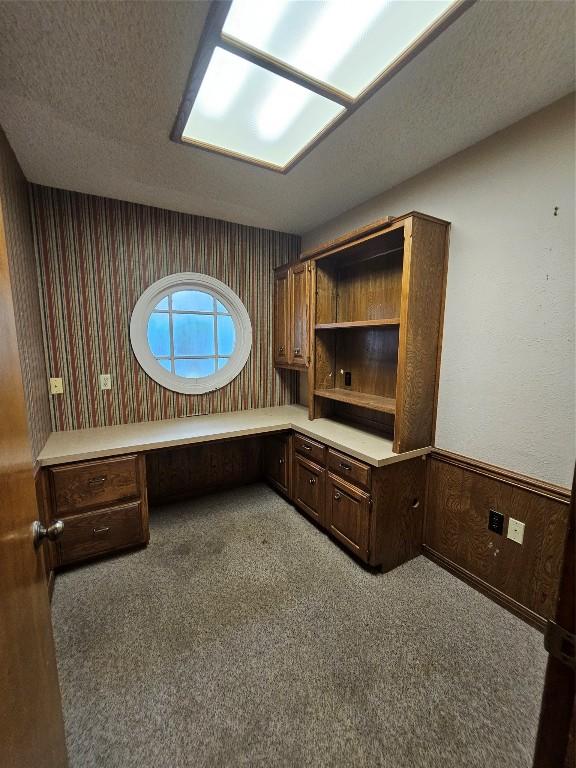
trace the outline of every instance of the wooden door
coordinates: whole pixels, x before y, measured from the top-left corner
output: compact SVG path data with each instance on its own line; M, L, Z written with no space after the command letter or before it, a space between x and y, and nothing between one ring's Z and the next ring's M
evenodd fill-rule
M263 467L265 476L270 483L284 494L289 495L289 490L290 486L289 479L289 435L281 435L269 436L265 439L263 449Z
M326 522L328 529L338 540L364 560L368 560L370 535L370 498L369 494L342 480L328 472L326 484Z
M554 646L555 625L565 632L564 641L558 643L557 651L562 652L549 656L547 665L533 765L533 768L572 768L576 763L576 675L565 662L575 657L573 639L576 629L576 614L574 589L576 572L575 565L576 489L576 468L573 480L567 535L564 552L564 558L554 622L549 622L546 632L548 647ZM562 653L566 654L565 661L560 657Z
M295 503L312 517L318 524L323 524L324 512L324 497L325 471L322 467L294 453L293 470L293 496Z
M289 275L289 267L284 267L276 270L274 277L273 322L274 365L280 367L288 365L290 358L290 347L289 330L290 326Z
M20 361L16 338L16 328L2 210L0 208L0 401L3 407L0 422L0 496L2 509L0 537L0 763L11 768L65 768L67 761L45 568L42 551L33 544L32 526L38 515Z
M308 368L309 344L309 264L300 264L292 267L290 280L291 286L291 327L291 362L294 367Z

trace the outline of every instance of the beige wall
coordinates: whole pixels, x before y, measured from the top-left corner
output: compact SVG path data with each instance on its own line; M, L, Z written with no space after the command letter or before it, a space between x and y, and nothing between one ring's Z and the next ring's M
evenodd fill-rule
M418 210L452 221L452 225L436 446L561 485L571 485L575 454L575 390L574 317L575 220L574 101L570 96L381 195L306 233L303 244L305 249L384 215Z

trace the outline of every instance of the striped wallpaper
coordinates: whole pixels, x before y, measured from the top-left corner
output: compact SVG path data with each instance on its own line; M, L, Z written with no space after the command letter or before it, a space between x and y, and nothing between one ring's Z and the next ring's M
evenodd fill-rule
M301 240L296 236L138 205L32 185L31 200L38 262L48 375L64 378L64 395L51 397L53 430L74 429L286 404L297 400L297 373L274 370L272 352L272 295L273 267L297 258ZM201 395L183 395L166 390L146 375L135 360L129 340L129 325L133 306L145 288L163 276L182 271L198 271L217 278L231 287L243 300L253 324L253 348L247 364L239 376L223 389ZM99 391L99 373L112 373L112 390Z
M34 461L44 445L51 430L50 407L46 379L41 313L39 301L35 253L30 222L30 212L28 198L28 185L2 129L0 127L0 201L3 211L16 322L16 330L26 404L32 454Z

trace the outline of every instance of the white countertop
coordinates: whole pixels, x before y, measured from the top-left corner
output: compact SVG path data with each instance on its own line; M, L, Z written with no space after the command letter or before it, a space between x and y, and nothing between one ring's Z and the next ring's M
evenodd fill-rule
M329 419L308 420L308 410L300 404L276 407L138 423L87 429L52 432L38 458L38 464L44 466L211 441L293 429L376 467L404 460L428 453L432 447L424 448L400 454L393 453L391 440L364 431Z

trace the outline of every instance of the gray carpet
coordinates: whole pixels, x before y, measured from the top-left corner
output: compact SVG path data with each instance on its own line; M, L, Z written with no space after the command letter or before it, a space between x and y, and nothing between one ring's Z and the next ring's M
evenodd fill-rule
M369 574L266 486L256 485L156 510L152 517L150 547L59 575L52 604L70 758L73 768L177 768L184 766L337 766L529 768L531 762L545 662L541 635L422 556L386 575Z

